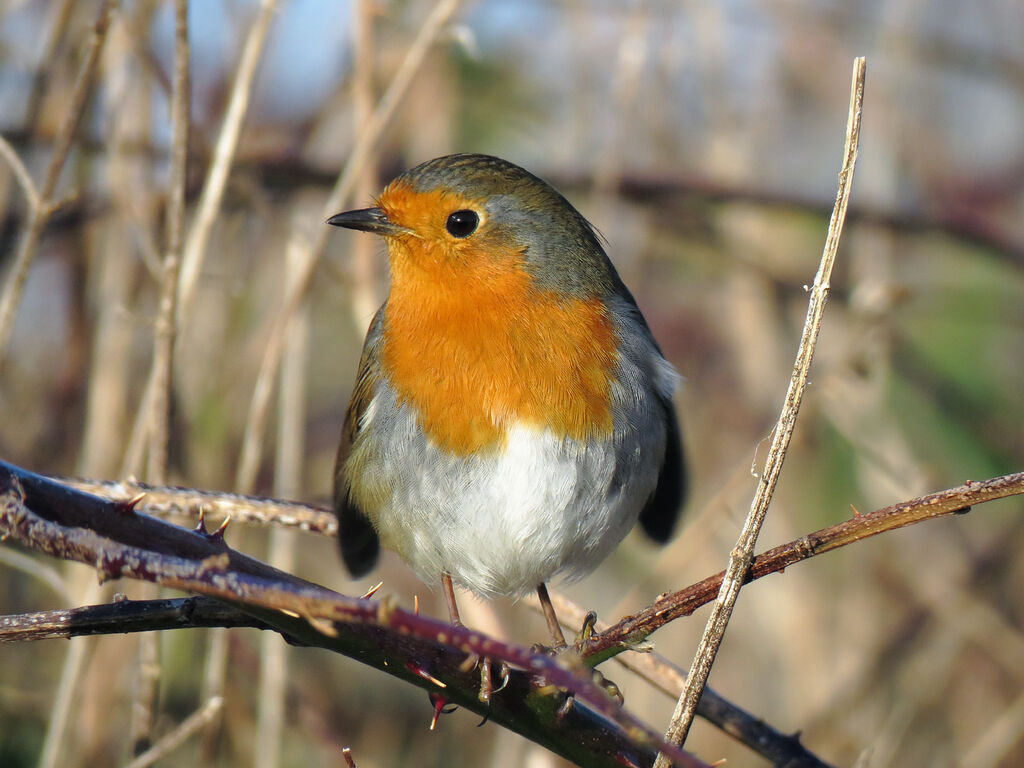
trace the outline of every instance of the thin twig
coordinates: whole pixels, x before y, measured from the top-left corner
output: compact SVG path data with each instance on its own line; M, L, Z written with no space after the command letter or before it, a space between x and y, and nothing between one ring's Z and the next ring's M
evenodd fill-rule
M1021 693L993 720L979 737L959 757L959 764L980 768L994 768L1000 765L1012 764L1017 761L1011 756L1019 746L1021 734L1024 729L1024 693Z
M252 92L252 87L268 34L270 24L276 13L277 0L262 0L259 12L246 38L239 61L238 70L234 78L230 97L209 169L197 205L195 217L189 232L182 259L178 298L179 306L183 312L187 310L205 259L209 237L219 212Z
M354 135L359 136L365 134L374 110L374 79L373 18L375 14L375 0L359 0L352 5L352 105L351 109ZM351 279L349 294L351 315L355 328L363 335L381 301L376 283L377 265L377 250L372 238L357 237L352 239L348 255L350 264L349 272ZM377 155L371 151L354 186L354 200L368 200L377 192Z
M206 656L204 664L201 692L202 699L206 700L223 695L225 690L229 648L228 631L226 627L215 627L208 632ZM198 765L203 766L214 764L215 753L220 729L219 718L215 717L204 723Z
M176 750L188 739L202 728L209 722L215 719L220 712L223 704L223 697L215 696L206 701L204 705L193 713L146 751L127 764L124 768L144 768L164 758Z
M55 768L64 763L60 760L61 751L79 684L83 672L86 658L92 646L91 641L81 640L69 645L47 723L47 731L44 739L37 768ZM101 585L95 581L87 584L82 594L78 598L80 602L93 603L97 601L102 590Z
M666 741L678 745L684 742L739 593L749 571L757 539L775 488L794 428L802 399L830 285L830 278L846 213L857 155L863 99L866 59L861 57L854 60L850 105L843 156L836 200L821 261L810 295L807 316L788 391L751 507L739 538L732 552L721 587L687 677L687 681L666 734ZM655 768L667 768L671 762L661 754L656 761Z
M3 367L18 308L31 267L46 223L55 208L53 196L63 167L66 160L93 84L93 77L106 38L109 22L112 0L104 0L100 7L87 50L76 79L67 112L55 139L53 151L34 205L30 207L28 220L12 268L0 297L0 370Z
M464 658L458 652L486 655L538 673L556 685L576 689L559 670L551 670L548 659L522 655L514 647L462 628L456 628L396 609L391 603L356 600L322 590L226 548L221 535L191 532L130 512L132 504L106 501L74 491L51 480L0 462L0 475L15 486L24 485L24 503L0 494L0 532L34 549L60 557L87 562L107 577L122 575L158 581L187 591L211 593L231 602L275 628L306 643L347 653L401 678L403 668L396 660L410 658L409 637L433 638L454 654L453 667L461 667ZM757 557L748 574L749 581L780 571L800 561L868 537L927 520L967 511L971 506L1024 493L1024 472L958 486L860 515L782 545ZM591 638L583 649L584 662L589 666L634 646L658 627L714 600L724 577L721 572L677 593L664 595L640 613ZM190 626L191 611L167 614L166 600L159 603L160 616L125 623L122 630L107 617L76 615L68 630L82 634L149 629ZM36 639L32 617L10 617L0 624L0 639ZM475 678L464 675L445 688L447 694L470 708L478 707ZM336 646L308 624L328 628L316 616L349 622L338 630ZM513 704L510 693L491 701L493 720L516 727L493 708ZM281 613L253 610L258 605L308 617L281 627ZM448 659L447 652L438 657L435 648L412 651L411 659ZM135 602L124 607L125 613L148 612L148 607ZM413 670L409 680L424 687L431 680ZM194 626L208 626L217 620L204 615ZM237 620L224 620L225 626L237 626ZM368 651L377 661L367 661Z
M65 603L73 602L68 583L61 577L56 568L37 559L8 548L2 548L0 552L0 565L29 575L46 585Z
M276 11L276 0L263 0L259 13L246 38L224 120L197 205L197 211L181 256L177 271L176 316L186 311L202 266L213 225L220 210L226 186L248 105L255 74L266 40L270 23ZM134 466L127 457L140 457L143 446L151 443L146 437L151 414L159 407L163 412L165 407L154 401L160 399L156 392L158 371L154 368L143 391L136 417L122 476L134 474Z
M27 98L24 116L24 124L31 130L36 130L41 106L54 69L53 63L57 52L57 48L69 23L76 0L64 0L51 4L46 24L46 36L40 48L38 61L42 63L36 72Z
M135 666L135 678L131 701L131 717L129 727L130 750L133 755L140 755L151 749L158 686L161 672L160 663L160 634L151 632L139 635ZM143 599L155 597L158 591L154 584L143 584L139 592Z
M309 363L309 342L310 324L308 307L303 307L291 324L281 372L274 486L275 496L294 497L301 493L305 451L304 442L306 418L306 388ZM261 656L257 721L256 750L254 760L255 768L275 768L280 764L282 736L286 717L285 701L287 692L289 647L271 632L261 636L260 652ZM294 568L295 536L292 531L273 529L270 533L269 564L287 573ZM294 279L301 256L290 246L286 252L285 285Z
M772 763L790 768L829 768L828 764L812 753L800 741L799 736L780 732L762 719L744 710L707 686L698 704L697 715ZM614 657L616 662L649 683L652 687L673 699L677 699L685 684L685 670L652 650L648 646L633 653L624 653ZM560 621L567 627L580 627L586 619L587 611L561 594L551 593ZM598 621L594 628L599 632L607 632L608 624ZM540 612L539 602L532 598L529 602L531 608Z
M10 167L28 202L30 211L40 208L39 194L27 169L21 160L16 151L4 137L0 135L0 154Z
M175 39L174 72L170 104L172 137L166 229L166 249L162 264L158 309L154 330L153 360L147 389L152 395L144 399L149 407L144 425L148 439L147 479L156 483L164 482L166 475L170 392L172 380L173 353L177 321L177 283L181 252L188 139L190 86L187 0L175 0ZM140 635L137 676L132 707L131 735L133 755L151 754L152 733L160 674L159 653L160 637L154 633ZM146 596L155 596L155 591L149 588Z
M190 70L190 54L188 38L188 5L186 0L175 0L175 46L174 71L171 100L171 119L172 137L166 229L166 249L162 267L159 304L154 334L154 350L151 376L153 393L150 403L148 437L149 448L147 480L159 484L165 482L166 470L170 394L174 344L177 326L178 298L177 288L182 249L182 234L184 226L184 205L189 132Z
M0 643L31 642L45 640L167 630L177 628L236 627L269 629L268 625L224 603L205 597L195 596L184 598L167 598L145 601L121 599L111 603L13 615L0 616Z
M969 481L962 485L905 501L864 514L859 514L840 523L821 529L769 550L755 557L745 578L750 581L783 571L794 564L874 536L928 520L968 511L972 506L1007 497L1024 495L1024 471L980 481ZM583 651L587 663L592 666L631 647L649 637L654 631L712 601L720 590L725 571L708 577L682 590L664 594L640 612L623 618L607 631L594 636Z
M29 200L28 220L11 270L0 297L0 370L3 367L23 291L47 221L55 209L54 196L61 171L67 158L92 87L94 74L106 39L112 1L104 0L99 9L87 49L77 74L67 112L55 138L52 152L42 184L34 196L28 193L32 188L27 172L21 177L18 170L20 163L11 163ZM59 763L60 751L88 646L77 644L68 649L47 729L39 764L40 768L51 768ZM88 594L98 594L98 586L90 585Z
M316 265L326 243L328 226L319 226L310 242L306 233L293 232L293 238L306 244L304 250L306 257L293 287L273 321L251 400L238 468L236 485L241 488L250 487L257 473L262 449L262 441L273 382L281 357L286 331L292 317L304 301ZM325 203L321 217L325 219L337 211L348 198L381 134L407 90L430 48L438 38L459 6L461 0L440 0L425 20L373 114L356 140L348 160Z

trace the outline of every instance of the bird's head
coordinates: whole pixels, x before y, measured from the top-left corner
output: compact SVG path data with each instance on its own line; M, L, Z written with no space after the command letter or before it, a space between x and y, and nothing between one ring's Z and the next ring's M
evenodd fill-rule
M592 227L563 196L542 179L507 161L487 155L463 154L441 157L416 166L391 182L377 199L375 207L341 213L328 220L330 224L379 234L387 240L394 282L407 270L425 271L440 282L456 281L469 277L483 278L510 269L525 269L538 288L580 298L603 296L620 284Z

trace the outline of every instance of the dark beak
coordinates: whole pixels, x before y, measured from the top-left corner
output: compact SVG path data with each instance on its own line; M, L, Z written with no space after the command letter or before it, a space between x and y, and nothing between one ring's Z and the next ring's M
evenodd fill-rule
M412 233L408 228L392 223L381 208L376 207L343 212L333 216L327 220L328 224L341 227L374 233L383 236L394 236Z

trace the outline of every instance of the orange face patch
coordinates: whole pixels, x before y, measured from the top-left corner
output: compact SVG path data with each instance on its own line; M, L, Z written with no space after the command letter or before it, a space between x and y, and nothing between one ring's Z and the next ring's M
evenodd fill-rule
M376 201L378 206L385 211L389 220L414 231L422 239L443 241L453 239L444 231L444 224L449 213L460 209L473 208L482 214L482 205L457 194L453 191L439 188L426 192L417 192L404 181L399 179L388 185Z
M389 239L391 287L386 307L381 350L381 367L401 401L416 409L425 432L433 442L458 455L501 447L506 428L518 423L532 424L578 440L610 434L612 424L609 383L615 360L615 335L605 308L598 299L570 299L536 288L525 270L521 250L488 235L483 221L479 235L455 241L443 233L443 222L450 211L469 204L440 193L415 194L403 187L400 199L391 186L378 201L390 219L413 230L416 234Z

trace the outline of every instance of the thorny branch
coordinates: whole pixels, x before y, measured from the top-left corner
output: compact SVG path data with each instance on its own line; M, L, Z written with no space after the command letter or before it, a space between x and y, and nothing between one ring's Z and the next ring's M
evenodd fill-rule
M271 626L239 610L211 598L196 596L185 598L150 600L119 600L108 604L4 616L0 616L0 643L178 629L219 627L232 628L244 627L273 630ZM772 763L797 768L829 768L827 764L808 751L797 736L780 732L759 718L730 702L707 687L699 704L698 715ZM652 653L616 657L629 668L674 699L682 687L685 671ZM566 618L562 603L558 603L560 618ZM648 670L640 667L648 662L655 664Z
M963 485L896 504L865 514L859 514L850 519L806 535L756 556L746 576L746 583L783 570L798 562L883 533L935 518L968 512L972 506L997 499L1024 494L1024 471L983 481L968 481ZM724 572L720 572L682 590L661 595L655 602L638 613L625 617L606 631L594 636L584 653L587 664L595 664L628 649L671 621L687 615L714 599L720 587Z
M695 766L704 764L667 744L612 700L571 655L558 659L397 608L390 602L348 597L284 573L229 548L223 538L224 526L210 534L201 526L193 532L135 512L133 502L111 502L73 490L0 461L0 534L40 552L92 565L103 579L128 577L217 598L258 619L300 644L328 648L387 671L447 700L477 712L578 763L590 765L650 765L656 749L669 750L676 765ZM477 700L475 662L482 657L513 666L504 695L492 697L489 706ZM568 703L565 690L586 707Z
M444 690L455 702L455 692L470 698L463 705L482 712L474 696L475 676L458 668L467 653L485 653L492 658L506 658L495 651L501 644L475 633L406 614L388 603L356 600L322 590L342 602L335 608L342 619L347 605L357 612L347 620L376 622L379 616L400 617L390 634L384 628L355 624L346 626L337 644L310 628L308 621L275 615L275 622L248 606L214 608L215 603L162 601L77 609L0 620L0 641L197 626L255 626L277 630L296 642L328 647L384 669L386 658L428 658L441 666L425 667L433 678L445 680L442 667L458 678ZM54 514L61 515L62 525L88 529L121 542L151 548L153 559L172 555L202 563L223 577L237 569L246 585L244 575L284 578L279 587L287 595L289 585L313 586L226 548L215 534L203 536L138 514L110 514L133 506L128 502L141 491L148 493L136 506L166 513L188 513L196 504L266 523L296 525L312 532L334 534L325 524L327 512L315 506L191 489L80 481L79 485L123 500L103 500L77 492L58 481L38 476L0 462L0 470L24 481ZM854 517L769 550L755 558L746 580L753 581L809 558L876 535L930 519L961 513L981 503L1024 493L1024 471L983 481L974 481ZM676 592L663 594L647 608L592 636L582 653L588 668L635 647L659 628L713 600L721 585L721 572ZM514 692L506 690L491 707L490 718L506 726L494 707L503 708L510 719L519 711L512 697L532 690L513 672ZM444 651L425 641L409 649L410 634L402 621L427 622L425 633L444 633ZM769 748L800 752L796 765L821 765L820 761L786 736ZM429 690L437 690L428 678L393 664L385 669ZM702 699L701 714L732 734L737 730L720 713L716 715ZM53 532L67 550L78 533ZM96 507L88 515L75 511L83 498ZM313 642L300 640L291 623L312 635ZM90 562L109 575L111 559ZM529 654L506 659L514 664L530 665ZM314 617L313 604L302 603L302 615ZM0 513L0 531L8 531L6 511ZM356 650L364 640L375 650L372 656L366 650ZM216 556L229 557L224 571ZM45 541L37 545L18 539L45 552ZM765 755L767 748L745 742ZM70 550L58 555L71 558Z

